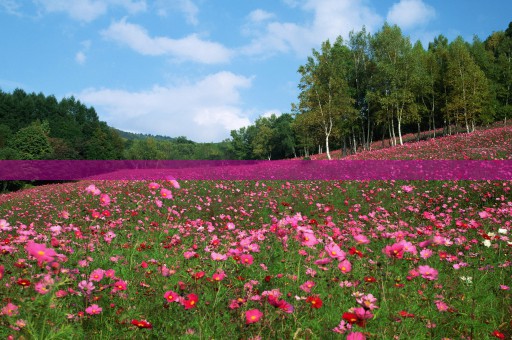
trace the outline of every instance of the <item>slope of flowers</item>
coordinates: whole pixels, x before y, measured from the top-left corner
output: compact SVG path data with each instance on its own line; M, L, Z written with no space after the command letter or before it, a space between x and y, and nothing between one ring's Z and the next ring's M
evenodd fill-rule
M511 276L512 182L349 182L305 181L301 182L211 181L109 182L84 182L35 188L10 197L0 204L0 338L70 338L83 337L106 338L225 338L234 336L243 339L289 338L406 339L433 338L481 339L490 337L501 338L512 335L511 311Z
M363 151L355 155L352 155L342 158L341 151L337 150L331 153L331 157L335 159L340 158L350 160L366 160L370 159L379 160L395 160L418 159L426 160L430 159L435 160L446 160L450 159L461 160L473 159L478 160L507 159L512 159L512 126L501 127L485 130L480 130L469 134L465 133L405 144L372 151ZM311 158L316 160L327 159L326 154L312 155Z

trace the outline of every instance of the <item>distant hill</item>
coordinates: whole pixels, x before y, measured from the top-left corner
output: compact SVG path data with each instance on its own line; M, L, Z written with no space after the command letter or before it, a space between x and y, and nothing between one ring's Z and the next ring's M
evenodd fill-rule
M129 132L113 128L113 130L119 134L119 136L127 140L144 140L150 138L160 141L168 141L177 143L188 144L193 144L197 143L188 139L184 136L173 137L158 135L146 134Z

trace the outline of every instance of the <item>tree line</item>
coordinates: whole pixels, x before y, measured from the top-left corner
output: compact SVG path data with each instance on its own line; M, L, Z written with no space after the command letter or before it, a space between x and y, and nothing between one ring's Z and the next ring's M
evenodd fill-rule
M346 41L340 36L333 43L325 41L319 50L313 50L306 63L298 68L300 77L298 102L292 104L292 112L278 117L261 117L252 125L231 132L234 153L238 159L273 159L294 156L308 156L317 150L326 152L329 159L332 148L343 149L345 154L369 149L374 140L390 138L392 145L404 144L403 133L418 133L427 131L435 138L438 129L442 129L441 134L451 134L457 131L472 132L478 126L500 121L506 123L512 112L512 22L505 31L494 32L484 42L475 35L471 44L459 36L451 42L443 35L438 35L426 50L419 41L413 44L398 26L386 24L373 35L366 32L365 28L358 32L351 32Z

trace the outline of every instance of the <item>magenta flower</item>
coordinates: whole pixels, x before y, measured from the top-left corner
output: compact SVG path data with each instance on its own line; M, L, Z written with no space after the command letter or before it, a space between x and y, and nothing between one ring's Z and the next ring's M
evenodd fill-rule
M312 232L303 232L301 238L301 243L303 246L312 247L319 243L317 239Z
M170 190L163 188L162 188L160 192L161 197L167 199L172 199L173 197L172 192Z
M246 317L246 324L250 324L255 323L259 321L263 315L264 314L257 309L253 309L251 310L246 311L245 315Z
M178 302L180 296L176 293L172 291L168 291L164 293L164 298L165 298L167 302Z
M223 270L219 270L219 271L213 274L212 279L215 281L222 281L226 276L225 272Z
M55 251L54 250L50 248L46 248L46 245L36 243L31 240L26 244L26 249L29 254L37 259L39 266L40 264L41 267L44 262L50 262L54 261L54 257L57 255Z
M101 194L100 197L100 205L103 206L108 206L110 204L111 200L109 195L105 194Z
M105 271L104 270L99 268L99 269L94 270L91 274L89 279L91 280L89 281L94 281L98 282L102 280L104 276Z
M9 303L0 310L0 314L2 315L13 316L18 314L19 307L9 302Z
M365 340L366 338L364 334L360 332L353 332L347 335L347 340Z
M345 274L351 271L352 270L352 266L350 262L349 261L345 259L338 264L338 268Z
M123 291L127 289L127 283L121 279L114 284L114 288L113 292L122 291Z
M306 281L304 284L300 285L300 289L301 289L307 293L310 293L312 288L315 286L315 282L311 281Z
M342 261L344 260L346 256L345 252L343 252L337 244L333 242L332 242L326 246L325 249L328 255L332 258L339 259L337 260Z
M443 312L447 311L449 308L449 307L444 301L440 300L436 300L435 303L438 310L438 311Z
M401 259L403 257L404 249L403 244L399 243L396 243L390 246L389 245L387 246L383 249L383 253L387 255L388 257L393 258Z
M244 254L240 256L240 262L243 264L247 265L251 265L253 262L253 256L249 254Z
M430 267L430 266L424 265L426 266L419 266L418 268L418 272L424 279L431 280L437 280L438 275L438 271L433 268Z
M85 312L90 315L96 315L101 313L102 312L102 308L97 305L98 304L94 304L85 309Z

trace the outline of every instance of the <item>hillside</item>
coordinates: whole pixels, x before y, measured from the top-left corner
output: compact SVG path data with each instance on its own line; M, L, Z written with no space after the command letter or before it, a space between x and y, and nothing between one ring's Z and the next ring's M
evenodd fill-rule
M394 147L389 146L389 141L386 141L387 147L382 148L382 141L374 142L373 146L381 149L366 151L362 151L354 155L342 156L342 150L336 150L330 153L333 159L357 160L405 160L409 159L430 160L467 160L512 159L512 126L507 126L503 127L495 127L490 129L478 130L472 133L464 133L425 140L406 143L402 146L398 145ZM328 157L325 153L310 156L311 160L324 160Z

